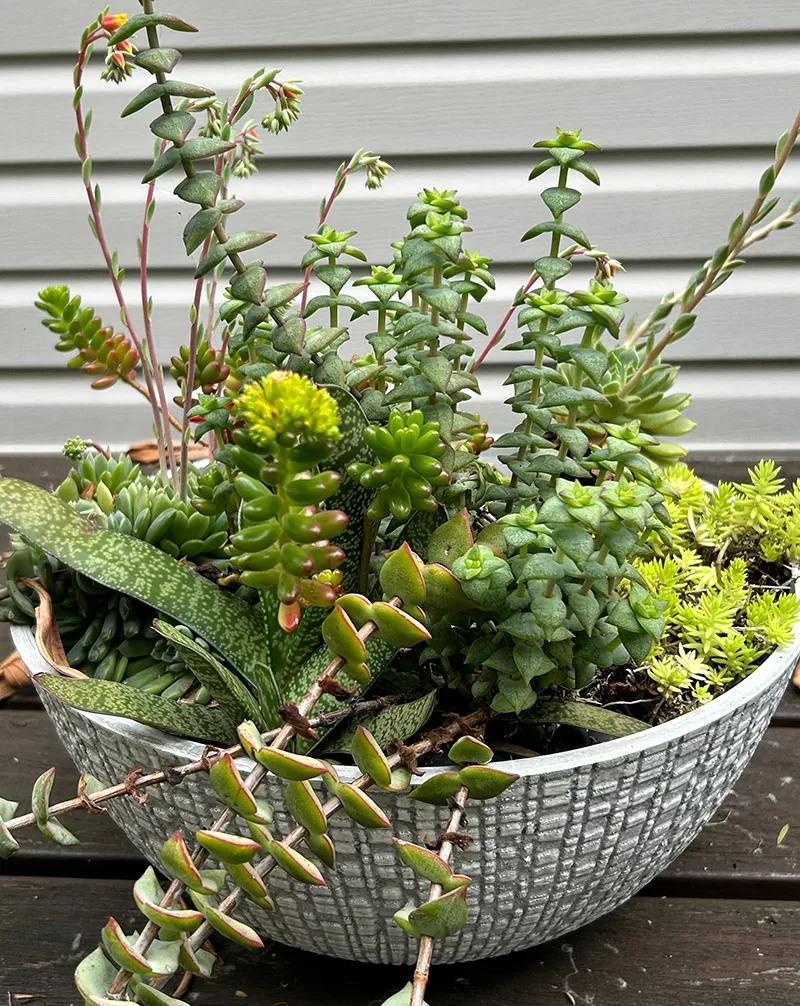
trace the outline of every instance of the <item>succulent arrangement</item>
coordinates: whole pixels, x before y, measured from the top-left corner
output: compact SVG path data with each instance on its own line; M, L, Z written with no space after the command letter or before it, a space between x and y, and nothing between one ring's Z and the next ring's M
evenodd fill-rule
M226 810L193 836L175 832L160 852L167 889L150 868L133 888L145 926L131 935L110 918L99 947L76 970L76 985L86 1003L180 1004L190 976L208 974L215 960L205 947L212 930L246 946L261 946L260 936L233 914L245 897L269 910L268 875L278 868L298 882L320 887L336 860L327 820L339 812L365 828L392 828L371 788L451 808L447 827L431 846L395 840L401 862L431 885L428 899L396 914L397 925L420 942L415 978L383 1006L423 1006L434 942L467 925L470 878L453 871L453 854L466 843L465 808L500 795L517 777L493 763L512 729L548 741L561 723L571 724L592 738L633 733L713 699L792 637L799 612L790 567L800 556L800 485L788 492L769 461L755 467L750 483L708 490L681 461L689 396L672 390L678 369L661 360L667 346L690 333L698 304L731 276L751 244L793 224L800 200L781 210L771 192L800 132L800 116L781 138L752 205L682 292L667 295L647 318L623 330L625 297L614 288L617 264L566 217L582 196L575 184L599 184L591 143L573 130L539 142L531 178L552 182L540 193L547 215L521 238L535 243L531 272L496 332L489 333L479 305L494 283L490 259L468 249L469 215L455 191L422 190L381 264L368 263L354 232L329 224L338 196L356 173L378 189L392 168L365 149L338 167L293 283L271 285L263 260L246 255L276 237L268 231L231 231L231 217L244 205L232 188L255 171L261 132L278 135L299 117L302 89L275 70L257 69L230 101L171 75L182 57L172 38L195 27L142 1L142 12L130 17L104 12L83 31L75 74L76 141L90 217L120 307L120 333L64 285L42 290L37 305L60 350L101 389L121 381L150 402L160 467L154 475L80 437L64 447L74 466L54 495L12 479L0 480L0 518L15 531L0 618L35 628L38 647L57 673L38 679L50 697L79 709L127 717L212 746L200 761L138 777L141 789L204 772ZM95 44L106 48L105 78L117 82L135 73L148 81L121 114L157 113L139 246L143 331L134 325L118 254L107 243L88 143L92 112L84 110L83 81ZM192 209L182 239L196 263L187 342L172 356L173 406L153 339L147 256L156 180L171 174L175 194ZM131 783L83 778L77 799L51 807L52 769L35 783L30 815L0 799L0 856L17 849L16 830L34 823L56 843L78 841L59 820L67 811L125 796ZM477 411L480 364L497 344L515 355L506 383L515 427L494 439ZM258 789L269 772L280 780L295 829L281 836ZM451 767L411 787L418 759L445 753ZM343 355L354 319L367 333L368 353ZM361 775L343 783L331 753L346 751ZM208 464L189 463L189 441L206 445ZM571 274L582 263L589 280L575 287ZM259 120L245 118L265 98L269 108ZM256 765L245 777L235 759L242 754Z

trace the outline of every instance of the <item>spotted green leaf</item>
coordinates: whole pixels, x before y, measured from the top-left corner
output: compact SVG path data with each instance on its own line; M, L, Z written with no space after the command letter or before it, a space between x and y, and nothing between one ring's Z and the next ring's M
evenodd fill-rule
M648 729L647 724L637 719L612 710L576 701L543 700L524 712L523 718L526 722L567 724L602 733L614 738L628 736Z

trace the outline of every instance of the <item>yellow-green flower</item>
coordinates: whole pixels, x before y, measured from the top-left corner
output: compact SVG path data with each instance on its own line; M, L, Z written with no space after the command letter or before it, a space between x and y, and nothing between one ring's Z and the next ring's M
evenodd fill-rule
M261 447L268 447L282 434L291 434L306 439L340 440L338 408L335 401L327 391L316 386L309 378L292 372L279 370L244 388L236 403L236 414L248 425L248 432L253 441Z

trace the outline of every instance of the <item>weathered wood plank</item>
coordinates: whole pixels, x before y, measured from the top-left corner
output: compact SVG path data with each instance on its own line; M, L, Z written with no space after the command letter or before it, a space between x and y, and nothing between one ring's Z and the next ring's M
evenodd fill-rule
M434 970L428 999L440 1006L561 1006L567 1002L616 1006L635 1001L664 1006L797 1006L800 976L796 953L800 930L800 904L714 900L635 898L614 914L549 944L507 957ZM100 929L111 913L129 933L139 921L130 907L130 884L113 880L82 881L62 879L0 878L0 891L5 917L16 920L4 929L2 951L4 965L0 988L21 1004L27 996L51 1003L69 1003L73 968L96 943ZM191 994L208 1006L227 1006L240 999L279 1006L328 1006L333 1001L351 1006L374 1006L405 983L411 971L324 959L274 944L259 953L223 946L224 962L215 979L196 983Z
M500 5L488 11L484 0L461 0L456 18L450 8L432 6L424 0L408 0L400 8L391 0L373 0L366 12L361 0L342 0L334 6L314 6L312 19L308 17L309 5L291 0L274 0L268 7L254 6L250 0L233 0L218 10L207 0L197 0L189 6L189 17L203 30L199 37L179 36L182 49L208 48L211 42L228 49L249 49L266 44L283 47L378 45L410 43L428 44L530 39L535 40L567 38L573 45L583 37L597 38L596 23L597 9L592 0L572 0L567 19L559 8L542 8L532 20L517 2ZM693 0L653 0L638 7L633 18L628 0L607 0L603 8L602 35L609 38L631 35L698 35L800 30L800 18L793 0L772 0L768 26L759 10L747 0L733 0L724 6L699 7ZM11 5L0 46L0 54L25 54L38 55L70 52L87 16L54 0L40 0L36 17L47 26L47 32L34 31L24 6Z

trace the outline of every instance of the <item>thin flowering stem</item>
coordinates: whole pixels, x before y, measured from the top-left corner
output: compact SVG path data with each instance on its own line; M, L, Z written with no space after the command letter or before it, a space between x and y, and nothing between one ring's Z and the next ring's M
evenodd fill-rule
M331 192L321 210L317 224L318 231L325 224L337 197L343 190L346 179L357 168L351 163L337 177ZM300 311L301 316L305 313L308 297L313 264L309 264L305 269L303 279L304 288L302 293Z
M179 467L180 475L180 496L183 502L187 502L188 478L188 453L190 424L189 419L189 413L192 407L192 395L195 381L198 344L199 318L204 283L202 277L196 280L194 297L192 309L192 320L190 332L188 360L183 392L183 415L182 419L183 431L181 442ZM211 241L210 234L204 241L201 254L203 258L207 254Z
M98 27L82 39L74 74L74 84L75 98L73 102L76 121L76 144L78 155L84 168L83 180L95 236L101 250L120 310L122 318L142 362L147 397L151 405L157 440L162 440L162 417L158 406L154 376L150 369L141 341L132 319L106 237L99 205L95 191L91 184L90 173L91 163L88 152L86 124L82 103L83 86L82 82L88 56L94 43L107 37L105 29ZM133 386L135 382L126 382ZM142 392L141 386L136 386Z
M470 369L474 372L480 367L488 355L503 336L507 326L518 309L518 305L516 296L514 303L510 306L495 332L481 353L474 362ZM538 273L533 272L521 291L521 297L529 292L538 278Z

